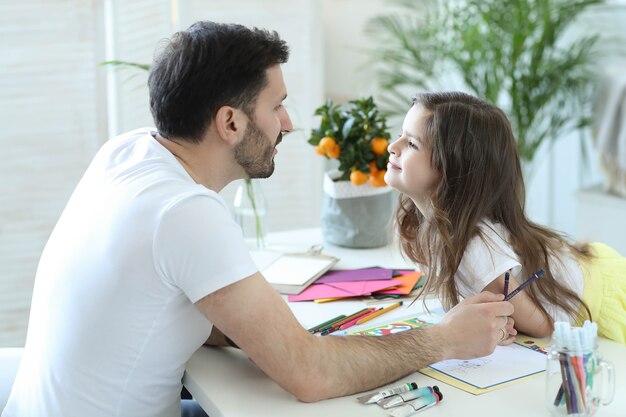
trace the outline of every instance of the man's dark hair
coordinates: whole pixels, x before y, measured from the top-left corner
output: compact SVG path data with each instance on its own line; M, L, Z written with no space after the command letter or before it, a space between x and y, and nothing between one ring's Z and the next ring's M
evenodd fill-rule
M251 117L258 94L267 83L266 69L287 62L289 55L289 48L276 32L234 24L224 24L202 21L194 24L184 31L177 32L162 52L155 59L149 75L150 105L155 124L160 134L165 138L178 137L197 143L213 121L219 108L226 105L241 109Z

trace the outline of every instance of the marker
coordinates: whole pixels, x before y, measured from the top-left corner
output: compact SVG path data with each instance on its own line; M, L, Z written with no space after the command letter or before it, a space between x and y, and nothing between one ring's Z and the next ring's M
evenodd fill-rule
M357 325L368 321L383 314L392 310L404 304L400 301L392 304L384 308L383 308L371 313L364 317L361 317L356 323Z
M505 296L504 301L508 301L520 292L525 288L531 284L536 280L542 276L545 272L543 269L541 269L524 282L517 288L513 291Z
M503 293L505 297L508 295L508 290L509 284L510 274L508 271L505 273L504 280L504 288Z

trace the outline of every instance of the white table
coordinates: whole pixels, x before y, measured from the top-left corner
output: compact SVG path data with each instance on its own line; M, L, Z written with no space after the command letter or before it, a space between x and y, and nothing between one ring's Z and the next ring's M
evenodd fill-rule
M301 403L269 378L250 361L245 354L236 349L203 347L194 354L188 363L183 383L211 417L253 416L257 417L294 416L300 417L341 416L387 416L388 412L375 405L365 406L354 400L358 395L332 399L310 404ZM419 386L439 385L444 395L443 402L429 410L424 411L425 415L451 416L510 417L548 416L545 404L545 378L544 374L499 390L476 396L445 384L416 372L389 386L394 386L404 382L416 381ZM325 253L342 258L336 268L351 268L377 265L385 267L401 268L411 266L401 258L393 246L378 249L354 250L339 248L323 243L319 229L309 229L270 235L270 246L279 250L292 251L302 251L314 244L323 244ZM606 340L600 340L599 347L605 358L613 363L616 371L616 396L611 405L599 409L598 417L626 417L626 347ZM292 303L290 306L304 327L310 327L342 312L358 310L361 303L354 301L323 303ZM395 309L395 316L406 315L406 311ZM385 321L390 319L393 312L376 320ZM377 324L373 319L369 324Z

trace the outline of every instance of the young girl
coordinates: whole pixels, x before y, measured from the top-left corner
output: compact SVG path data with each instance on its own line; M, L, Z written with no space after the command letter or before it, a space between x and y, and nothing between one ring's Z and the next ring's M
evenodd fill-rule
M592 318L598 325L601 336L626 344L626 259L610 248L603 244L577 245L569 243L561 234L529 221L524 212L525 190L516 143L509 121L500 109L482 100L463 93L427 93L416 96L403 124L402 136L389 146L390 158L385 181L402 193L396 215L396 221L404 254L419 265L429 278L422 292L434 292L440 296L446 309L456 304L463 298L484 291L503 293L505 272L510 272L509 293L540 269L545 269L545 274L510 300L516 309L513 315L516 329L531 336L542 337L551 335L554 321L567 321L580 325L584 319Z

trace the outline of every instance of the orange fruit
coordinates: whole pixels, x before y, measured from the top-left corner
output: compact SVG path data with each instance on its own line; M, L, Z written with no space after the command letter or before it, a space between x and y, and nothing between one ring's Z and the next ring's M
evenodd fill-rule
M334 148L337 144L333 138L329 136L325 136L327 137L322 138L319 143L318 146L322 149L323 149L325 153L328 153L328 151Z
M341 152L340 149L339 145L335 144L335 146L331 148L326 150L326 156L329 158L334 159L338 158Z
M318 145L319 146L315 146L315 152L319 155L325 156L326 154L325 150L320 146Z
M387 139L381 137L377 137L373 139L372 139L370 143L371 148L375 155L382 155L387 151L388 143Z
M383 187L387 185L384 179L384 176L386 172L386 170L380 170L370 176L369 181L370 184L375 187Z
M377 166L376 161L373 161L368 164L370 171L373 175L375 173L379 170Z
M365 184L370 176L369 174L358 170L354 170L350 175L350 181L355 185L359 186Z

